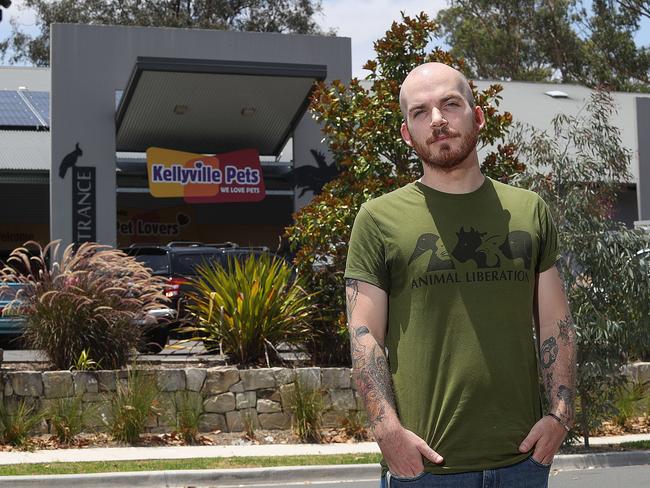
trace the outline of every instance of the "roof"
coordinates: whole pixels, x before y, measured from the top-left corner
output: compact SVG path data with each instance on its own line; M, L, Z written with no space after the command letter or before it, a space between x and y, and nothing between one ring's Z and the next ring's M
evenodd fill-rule
M0 90L17 90L23 88L33 91L45 91L49 92L51 89L51 83L50 68L25 67L5 66L0 66Z
M49 171L51 166L51 152L50 150L51 136L49 131L40 131L0 130L0 170Z

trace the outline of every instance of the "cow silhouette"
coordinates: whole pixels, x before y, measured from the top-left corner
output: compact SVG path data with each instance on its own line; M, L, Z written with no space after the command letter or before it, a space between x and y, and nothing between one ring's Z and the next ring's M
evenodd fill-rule
M526 269L530 269L532 258L532 239L530 233L523 231L512 231L507 235L505 240L498 249L504 254L504 256L512 260L520 257L523 261Z
M434 271L456 269L445 248L439 248L439 236L432 233L427 233L420 236L417 241L416 246L408 262L409 265L416 259L428 251L431 251L431 256L428 263L427 272ZM441 256L447 258L442 260Z
M64 179L68 169L74 167L78 159L83 153L82 149L79 147L79 143L76 143L75 150L67 154L63 159L60 165L59 172L59 176Z
M483 247L483 239L488 233L481 233L470 226L470 231L465 231L463 226L456 234L458 238L458 242L451 255L460 262L464 263L472 259L476 264L478 268L487 268L496 267L501 263L493 264L488 264L488 254Z

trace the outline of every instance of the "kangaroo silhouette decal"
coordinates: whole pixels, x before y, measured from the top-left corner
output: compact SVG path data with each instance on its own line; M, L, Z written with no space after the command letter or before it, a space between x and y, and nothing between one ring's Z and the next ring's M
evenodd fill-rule
M434 271L455 269L455 266L448 253L444 247L438 235L431 233L427 233L421 235L418 239L414 250L408 262L409 265L420 256L428 251L431 251L431 256L428 263L427 272Z
M79 147L79 143L76 143L75 150L67 154L63 159L60 165L59 172L59 176L64 179L68 169L74 167L78 159L83 153L82 149Z

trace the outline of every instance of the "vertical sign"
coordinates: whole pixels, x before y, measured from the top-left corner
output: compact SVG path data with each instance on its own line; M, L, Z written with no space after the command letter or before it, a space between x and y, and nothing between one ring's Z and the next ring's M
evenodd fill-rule
M79 244L85 242L96 242L96 188L95 167L81 167L73 166L73 193L72 197L73 203L73 242Z

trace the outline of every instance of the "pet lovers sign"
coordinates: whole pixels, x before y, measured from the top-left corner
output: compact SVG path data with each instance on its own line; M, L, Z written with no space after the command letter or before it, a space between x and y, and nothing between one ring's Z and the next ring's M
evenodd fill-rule
M248 149L214 155L211 156L152 147L147 150L147 166L149 190L152 196L158 198L183 198L188 203L254 202L263 200L266 194L258 150Z

